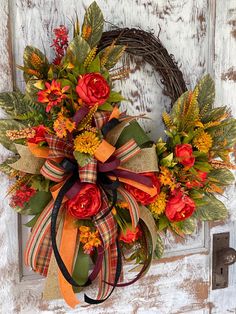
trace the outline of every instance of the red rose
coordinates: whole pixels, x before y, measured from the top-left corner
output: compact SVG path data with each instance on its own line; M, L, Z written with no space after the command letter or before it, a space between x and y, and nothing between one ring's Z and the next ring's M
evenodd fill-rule
M85 183L82 186L82 187L78 193L71 199L67 202L67 209L70 214L74 217L79 219L83 219L91 217L97 214L100 208L102 203L101 198L101 194L99 189L95 184Z
M196 207L194 202L190 197L186 195L180 190L175 190L172 195L169 199L167 203L165 213L168 219L173 222L175 221L179 221L184 220L191 216L193 213Z
M128 228L127 228L125 232L121 232L119 238L119 240L124 242L126 243L130 243L134 242L139 239L142 235L142 232L138 226L135 229L135 230Z
M181 164L188 167L192 167L194 165L195 161L195 156L194 158L193 153L192 146L189 144L179 144L175 146L175 155Z
M159 180L155 174L150 172L146 173L142 173L143 176L146 176L151 178L152 182L154 187L156 187L157 191L156 195L152 196L151 196L147 193L135 187L128 184L125 185L126 190L131 194L133 195L135 199L143 205L148 205L153 202L154 202L157 196L160 192L160 187L161 185Z
M88 73L81 76L78 81L78 85L76 87L76 91L81 99L90 107L94 106L96 104L99 106L105 103L105 102L108 98L110 93L110 88L107 82L101 74L97 73Z
M40 126L33 127L33 129L35 132L35 133L34 137L30 138L29 138L26 140L30 143L33 143L38 144L38 143L46 141L45 137L46 131L46 127L42 125L38 125Z
M190 189L194 188L198 188L203 187L206 181L207 177L207 172L202 172L204 171L197 170L198 173L196 177L197 177L197 180L190 181L186 183L186 187Z

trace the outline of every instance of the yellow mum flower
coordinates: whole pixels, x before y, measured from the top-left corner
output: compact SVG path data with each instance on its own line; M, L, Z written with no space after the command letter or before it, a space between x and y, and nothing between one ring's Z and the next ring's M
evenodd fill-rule
M209 151L212 146L213 140L212 142L212 138L210 134L204 131L202 131L195 137L193 141L193 145L200 151L206 153Z
M86 131L76 137L74 141L74 145L75 151L77 151L83 153L87 153L93 156L100 143L100 141L98 137L94 133L89 131Z
M160 193L155 201L149 205L149 208L155 218L159 218L160 215L165 211L166 205L166 193L164 192L160 192Z

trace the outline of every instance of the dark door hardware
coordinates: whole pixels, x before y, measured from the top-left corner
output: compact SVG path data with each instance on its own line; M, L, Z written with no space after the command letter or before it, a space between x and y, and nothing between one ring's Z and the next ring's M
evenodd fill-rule
M236 251L232 248L229 247L229 243L230 235L227 231L227 233L214 234L213 237L213 250L212 273L212 289L219 289L228 287L228 269L229 265L231 265L236 262Z

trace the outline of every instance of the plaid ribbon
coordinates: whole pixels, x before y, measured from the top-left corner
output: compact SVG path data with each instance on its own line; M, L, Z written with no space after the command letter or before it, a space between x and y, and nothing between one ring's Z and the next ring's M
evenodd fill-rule
M106 297L110 292L112 288L112 286L106 283L113 283L115 279L117 262L117 258L118 256L116 243L112 243L109 248L105 251L101 270L99 274L99 289L97 297L98 300L106 298Z
M97 178L97 161L94 157L91 162L89 162L86 166L82 167L79 168L79 173L80 181L83 182L91 183L96 184Z
M45 137L47 142L49 146L49 154L48 158L51 159L60 157L69 158L74 158L73 154L74 148L74 147L73 143L67 140L58 138L58 137L51 135L46 135Z
M111 113L108 111L99 111L95 112L94 117L94 121L97 129L98 127L99 131L109 120Z
M65 179L66 175L65 174L65 170L57 163L52 160L49 160L48 158L44 164L40 171L40 172L45 178L55 182L60 182Z
M111 212L106 215L103 219L99 219L109 210L108 200L106 195L104 191L100 188L102 196L102 208L100 212L95 216L93 221L99 232L103 242L104 249L106 250L111 244L115 242L117 234L117 225L115 220Z
M54 202L52 199L42 212L39 217L36 223L32 229L31 233L27 242L24 254L25 265L31 267L35 271L39 273L44 276L48 275L47 274L52 252L52 248L50 232L51 218L51 214Z
M134 139L130 139L130 140L115 151L113 155L119 159L120 159L121 163L122 163L126 162L137 154L141 151L141 149L135 141Z
M137 225L139 221L140 214L139 210L139 206L136 200L135 199L128 191L121 187L118 187L118 191L128 204L130 214L132 223L132 227L135 228Z

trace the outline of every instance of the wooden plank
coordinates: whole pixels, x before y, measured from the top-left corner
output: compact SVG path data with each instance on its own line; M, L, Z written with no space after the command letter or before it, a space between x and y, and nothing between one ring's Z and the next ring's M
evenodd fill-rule
M216 16L215 39L215 58L214 63L216 86L216 105L229 105L234 116L236 115L236 60L235 56L236 46L236 0L221 1L216 1ZM229 267L229 287L224 289L214 290L210 292L210 302L213 304L212 313L235 313L236 309L236 300L235 296L236 286L236 266L235 264ZM236 226L236 197L235 199L236 191L235 184L227 189L225 197L222 200L230 211L230 217L226 224L217 225L211 228L211 239L213 234L224 232L230 232L230 246L236 248L236 238L235 234Z
M8 200L5 196L7 192L9 181L5 175L1 174L0 205L0 253L1 251L0 265L0 313L13 313L15 305L15 286L19 279L18 249L17 226L17 214L8 207ZM7 91L12 90L13 85L12 78L12 64L11 47L10 22L8 0L2 0L0 3L0 57L0 91ZM4 161L9 154L9 152L0 145L0 162ZM0 111L0 119L4 114Z
M208 15L207 0L192 1L144 0L129 1L129 6L126 0L113 1L99 0L98 3L101 7L107 20L119 26L140 27L146 30L152 30L157 36L160 30L160 38L169 51L174 54L176 59L181 65L188 86L193 86L198 78L206 71L208 60L208 31L207 27ZM91 313L177 313L186 313L192 310L196 313L203 313L209 311L208 296L208 264L207 255L203 254L190 255L166 259L159 263L154 263L147 276L138 283L130 287L117 290L109 301L103 305L89 308ZM69 2L57 0L52 1L34 0L11 0L11 10L14 44L14 59L16 64L22 64L23 49L26 45L31 44L48 51L52 38L52 31L55 26L65 23L71 28L69 20L76 9L80 18L84 13L83 5L87 5L92 1L88 0L81 1L73 0ZM161 125L160 111L169 106L170 100L163 96L160 79L149 65L145 65L142 61L136 62L129 60L132 71L131 76L128 80L117 85L117 89L122 89L127 97L133 101L129 106L129 113L136 113L145 112L153 119L142 122L147 130L157 130ZM49 303L41 302L42 280L36 281L22 282L18 285L15 294L15 306L16 312L29 313L39 313L44 311L48 313L76 313L68 308L62 300ZM193 238L186 244L178 244L177 248L185 249L191 247L203 246L204 240L204 233L200 236ZM22 73L14 71L18 86L23 89ZM78 312L87 314L88 308L79 308ZM155 131L151 133L154 139L162 133ZM11 295L5 305L5 310L13 298ZM95 295L91 288L85 291L90 295ZM174 240L169 244L172 251L174 244ZM51 59L52 54L48 54Z

